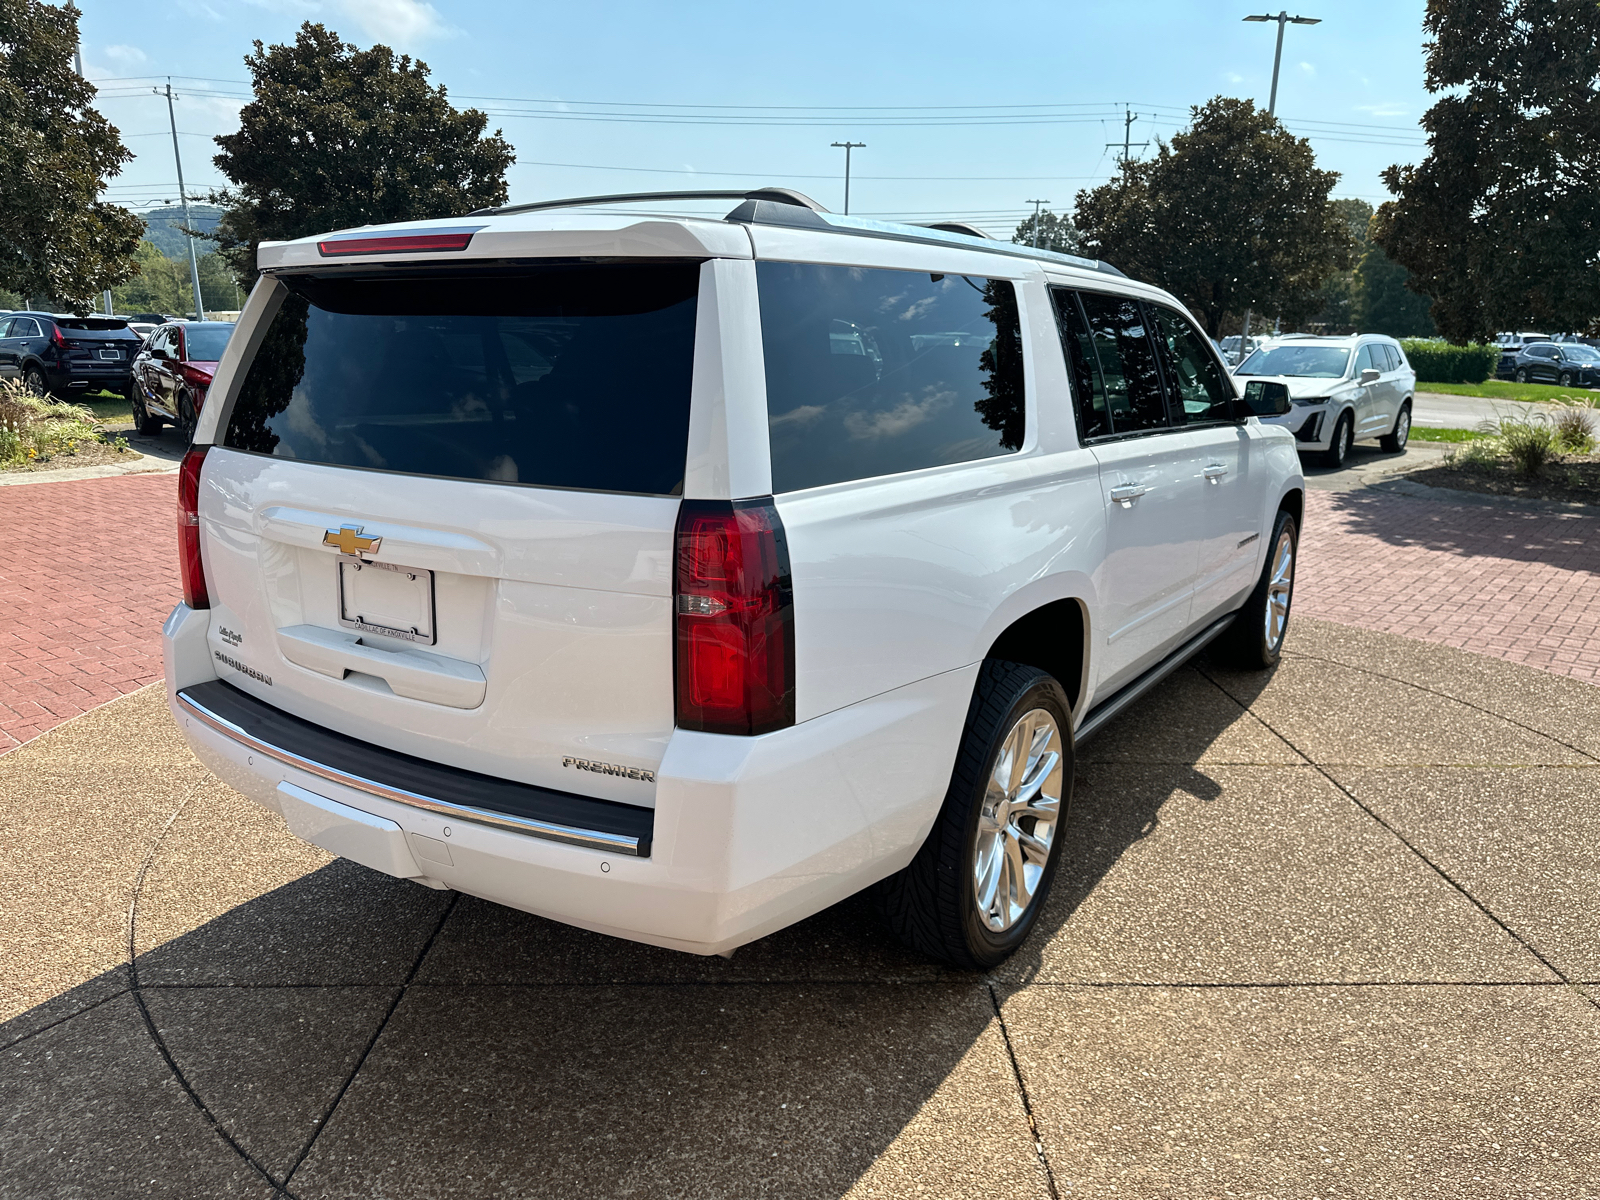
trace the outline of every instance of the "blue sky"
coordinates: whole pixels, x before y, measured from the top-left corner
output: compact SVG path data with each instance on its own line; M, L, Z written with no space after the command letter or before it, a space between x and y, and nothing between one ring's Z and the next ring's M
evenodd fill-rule
M1183 124L1187 108L1220 93L1267 101L1276 25L1243 23L1244 14L1269 10L1242 3L831 3L739 6L720 3L422 3L418 0L168 0L135 8L108 0L81 0L85 73L104 89L100 105L138 155L108 194L138 207L177 196L165 102L143 89L174 76L185 179L193 192L222 183L209 137L234 128L249 85L242 59L254 40L289 41L302 20L319 20L356 44L383 41L424 60L458 105L484 108L518 152L510 177L512 200L648 189L789 184L837 210L842 204L842 154L831 141L866 142L854 155L851 212L919 220L956 214L1006 234L1039 197L1068 212L1077 190L1108 178L1126 104L1136 114L1133 142L1169 135ZM1416 161L1426 150L1417 121L1430 102L1422 84L1422 0L1312 0L1289 13L1323 17L1322 24L1287 28L1277 111L1292 131L1311 138L1321 165L1342 174L1334 195L1386 199L1379 172L1390 163Z

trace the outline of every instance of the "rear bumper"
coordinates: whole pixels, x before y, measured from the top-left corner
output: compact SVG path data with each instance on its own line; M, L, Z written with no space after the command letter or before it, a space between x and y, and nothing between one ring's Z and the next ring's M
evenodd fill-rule
M977 667L946 673L771 734L749 738L675 731L658 771L654 812L573 796L564 825L569 832L616 835L616 828L596 830L598 812L628 808L634 822L649 813L642 855L575 837L554 840L551 831L519 830L470 812L469 792L452 792L450 812L415 801L438 798L439 784L422 770L388 796L372 788L348 758L327 769L328 743L302 742L300 761L262 749L264 728L201 717L212 676L205 637L208 614L178 606L164 629L169 703L181 731L200 759L232 788L284 816L296 835L385 873L463 892L597 932L701 954L723 953L815 913L906 865L926 836L946 791Z

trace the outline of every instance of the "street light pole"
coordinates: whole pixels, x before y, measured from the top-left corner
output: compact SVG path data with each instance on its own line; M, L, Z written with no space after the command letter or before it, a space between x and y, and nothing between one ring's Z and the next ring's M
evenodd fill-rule
M1040 211L1042 204L1051 202L1047 199L1033 199L1025 202L1031 203L1035 206L1035 210L1033 226L1033 233L1032 248L1037 249L1039 245L1039 239Z
M1270 14L1246 16L1243 20L1249 22L1276 22L1278 27L1268 111L1269 116L1275 115L1275 104L1279 78L1285 25L1289 23L1309 25L1320 23L1321 19L1298 16L1290 17L1285 10L1275 16Z
M844 203L843 214L848 215L849 209L850 172L851 154L852 148L865 148L866 143L857 143L846 141L832 143L831 146L835 148L844 148L846 152L846 158L844 182Z
M185 228L193 228L183 179L173 104L172 88L169 80L165 90L169 111L180 202L183 210ZM193 236L186 235L188 241L192 284L194 296L195 320L205 321L196 253Z

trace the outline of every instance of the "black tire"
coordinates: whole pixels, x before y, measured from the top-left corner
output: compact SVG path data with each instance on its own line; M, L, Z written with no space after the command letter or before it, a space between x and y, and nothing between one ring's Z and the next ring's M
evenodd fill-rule
M1572 386L1573 377L1570 372L1564 372L1559 375L1558 385L1563 388L1568 388Z
M1322 452L1321 458L1323 465L1336 469L1342 468L1347 459L1354 440L1353 433L1353 420L1349 412L1344 412L1339 417L1328 449Z
M1528 383L1528 372L1524 369L1517 369L1514 374L1515 382L1524 383Z
M1041 669L989 658L980 670L949 789L933 828L911 864L878 885L879 905L889 926L911 949L964 970L988 970L1000 964L1026 940L1044 907L1059 861L1072 789L1074 761L1070 704L1059 682ZM1023 914L1001 933L991 930L980 912L974 876L979 830L989 780L1007 737L1022 718L1038 708L1052 716L1060 735L1061 794L1047 857Z
M1403 404L1397 416L1394 430L1380 438L1380 445L1386 453L1403 453L1408 445L1411 422L1411 406L1409 402Z
M188 394L180 392L178 398L176 407L179 419L177 426L183 443L187 446L192 443L197 421L197 417L190 398Z
M24 373L24 384L27 389L37 396L49 398L51 394L47 380L42 371L37 366L29 366Z
M145 436L157 436L163 425L161 418L153 416L149 413L138 385L134 384L128 388L128 397L137 434Z
M1292 606L1293 580L1298 554L1298 527L1290 512L1280 510L1275 520L1261 577L1231 626L1211 644L1211 657L1221 665L1242 670L1261 670L1273 668L1278 662L1286 635ZM1280 542L1287 535L1289 547L1287 592L1283 594L1282 619L1275 638L1269 634L1267 618Z

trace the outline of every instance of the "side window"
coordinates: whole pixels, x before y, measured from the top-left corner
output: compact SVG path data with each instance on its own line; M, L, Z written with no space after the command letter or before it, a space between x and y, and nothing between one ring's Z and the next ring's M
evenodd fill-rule
M20 317L13 320L9 336L16 337L37 337L42 336L38 322L32 318Z
M1167 376L1173 391L1174 423L1195 424L1230 420L1232 415L1233 389L1204 339L1181 314L1165 306L1150 305L1155 315L1159 343L1163 352Z
M767 389L773 487L778 493L1014 453L1022 448L1025 432L1024 382L1019 312L1014 285L1009 281L949 274L778 262L756 263Z
M0 339L9 336L9 328L15 319L7 317L0 317Z
M1373 355L1374 345L1369 343L1362 346L1358 354L1356 369L1358 378L1361 371L1369 369L1383 370L1384 368L1375 361Z
M1058 328L1071 377L1080 441L1106 436L1113 433L1107 399L1091 335L1075 293L1064 288L1052 288L1051 293L1057 316Z
M1392 371L1397 371L1402 369L1403 364L1399 350L1395 346L1384 344L1383 350L1388 360L1388 368Z
M1118 434L1167 428L1169 424L1163 390L1142 306L1132 298L1085 292L1080 295L1100 367L1114 432Z

